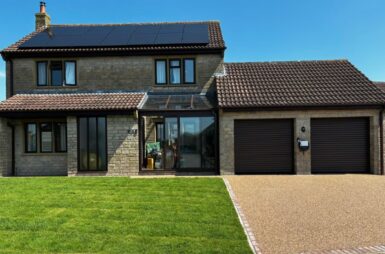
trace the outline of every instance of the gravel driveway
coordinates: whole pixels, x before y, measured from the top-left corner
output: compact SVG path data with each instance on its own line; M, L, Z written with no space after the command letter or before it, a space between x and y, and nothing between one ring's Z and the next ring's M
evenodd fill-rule
M263 254L290 253L295 253L324 250L347 249L363 246L369 246L385 244L385 176L363 175L327 175L317 176L230 176L226 177L230 183L238 201L253 231L259 246Z

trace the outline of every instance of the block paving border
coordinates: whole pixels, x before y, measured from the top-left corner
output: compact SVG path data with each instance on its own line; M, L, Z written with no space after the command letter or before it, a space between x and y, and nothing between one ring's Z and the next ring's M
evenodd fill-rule
M238 216L240 222L242 226L247 237L248 242L254 254L262 254L259 247L253 232L248 222L247 221L246 217L243 212L238 202L230 184L227 179L223 178L222 178L225 184L233 204Z
M315 251L305 252L299 253L302 254L385 254L385 245L378 245L376 246L360 247L348 249L341 249L325 251Z

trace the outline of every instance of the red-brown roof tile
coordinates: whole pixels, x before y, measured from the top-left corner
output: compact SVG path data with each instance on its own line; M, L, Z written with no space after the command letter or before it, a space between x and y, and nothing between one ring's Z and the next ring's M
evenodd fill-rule
M104 110L108 111L121 110L133 110L138 108L145 95L144 93L79 93L75 94L18 94L0 103L0 112L20 112L43 111L93 111Z
M279 107L326 106L385 105L385 96L374 84L347 60L332 60L330 61L264 62L246 63L229 63L225 64L225 75L217 77L216 80L219 107L224 108Z
M385 82L373 82L374 84L384 92L385 92Z
M170 22L148 23L139 23L142 24L208 24L209 34L209 43L206 45L180 45L138 46L107 47L98 47L68 48L33 48L25 49L19 48L19 46L30 39L37 34L46 30L47 29L42 29L35 31L1 51L3 57L10 54L14 55L23 54L21 55L47 52L52 53L56 53L71 52L75 53L84 52L125 52L148 51L177 50L204 50L217 49L224 50L226 47L222 34L219 21L197 21L195 22ZM99 24L59 25L52 25L49 27L61 27L84 26L106 26L129 25L130 23L126 24Z

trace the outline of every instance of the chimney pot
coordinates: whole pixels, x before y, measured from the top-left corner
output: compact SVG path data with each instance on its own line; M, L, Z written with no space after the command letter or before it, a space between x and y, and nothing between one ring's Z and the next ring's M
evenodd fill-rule
M46 3L43 1L41 1L40 4L40 13L46 13Z

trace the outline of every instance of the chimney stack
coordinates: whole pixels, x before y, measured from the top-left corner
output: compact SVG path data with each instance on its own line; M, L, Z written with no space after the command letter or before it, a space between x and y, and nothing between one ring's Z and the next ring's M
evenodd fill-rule
M40 1L40 12L35 14L36 20L36 30L40 29L41 28L45 28L49 27L51 20L50 16L46 13L46 4L43 0L41 3Z

